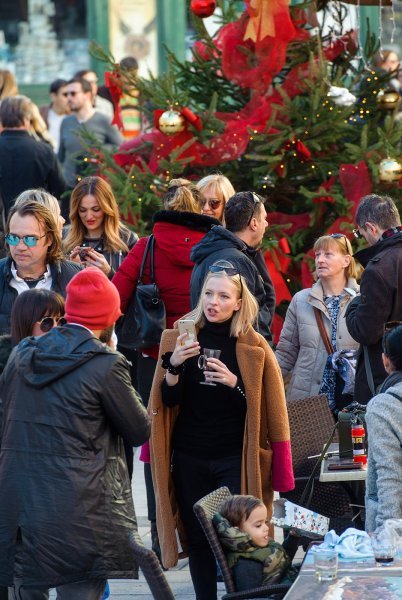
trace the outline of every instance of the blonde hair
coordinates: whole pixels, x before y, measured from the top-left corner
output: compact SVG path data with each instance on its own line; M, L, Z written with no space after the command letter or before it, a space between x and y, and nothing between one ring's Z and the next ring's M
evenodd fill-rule
M109 252L128 252L128 247L121 238L121 233L129 233L129 230L120 222L118 206L111 187L108 182L97 176L91 176L82 179L72 191L70 203L70 219L71 225L68 233L64 241L64 247L66 252L70 251L76 246L80 246L85 238L87 231L79 215L79 210L80 204L83 198L88 195L93 195L96 199L100 208L104 214L103 227L104 248Z
M241 305L239 310L235 312L231 323L230 336L237 337L246 333L253 325L257 318L259 310L258 304L255 298L249 290L245 278L239 274L230 276L223 270L219 272L209 272L204 282L197 305L194 310L184 317L195 321L195 325L201 328L205 325L205 317L203 309L203 299L210 279L215 278L225 278L231 282L235 287L241 300Z
M180 178L178 179L173 179L169 182L167 190L163 198L165 209L177 211L197 213L200 215L204 201L203 196L197 186L190 181L185 179Z
M7 97L14 96L18 95L18 87L17 82L14 75L8 70L4 69L0 69L0 101Z
M32 111L31 118L31 122L30 133L36 140L40 141L44 141L54 147L54 143L48 131L46 123L40 113L38 106L32 102L31 111Z
M356 263L352 255L353 251L350 242L344 234L334 234L340 237L335 237L332 235L325 235L318 238L314 244L313 249L314 251L319 250L325 250L336 248L342 254L350 257L350 264L345 269L345 276L347 281L350 277L356 279L358 275L357 270Z
M214 193L219 192L225 204L228 200L231 197L236 193L231 183L228 178L220 173L216 173L203 177L197 184L197 186L202 193L210 189L213 190Z
M57 223L60 216L60 206L58 200L51 194L43 189L39 188L40 189L30 189L26 190L20 194L15 201L14 206L17 206L28 201L37 202L47 207L52 213Z

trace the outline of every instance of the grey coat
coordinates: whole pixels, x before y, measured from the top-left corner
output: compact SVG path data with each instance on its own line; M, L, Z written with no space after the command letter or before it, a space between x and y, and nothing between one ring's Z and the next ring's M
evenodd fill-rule
M288 308L276 352L276 356L284 378L291 374L290 382L287 391L287 399L297 399L316 395L319 391L326 362L328 356L317 325L313 307L317 307L322 311L324 324L331 339L331 325L330 318L323 299L323 288L321 282L317 281L312 288L305 289L295 294ZM345 349L358 349L359 345L350 335L346 327L345 318L346 309L350 301L358 293L359 288L355 280L350 278L345 289L345 295L342 300L338 321L336 346L338 350Z
M367 406L366 419L369 443L368 450L368 469L366 485L366 518L365 527L368 532L374 531L378 527L388 518L395 518L402 519L402 495L401 491L402 467L402 382L399 382L371 399ZM392 395L400 396L401 400Z

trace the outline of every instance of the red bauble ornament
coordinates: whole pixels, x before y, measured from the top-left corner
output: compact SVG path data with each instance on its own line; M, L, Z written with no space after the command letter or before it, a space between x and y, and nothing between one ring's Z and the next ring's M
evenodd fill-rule
M216 0L191 0L191 4L190 6L193 13L197 16L201 18L205 18L211 16L214 12L216 8Z

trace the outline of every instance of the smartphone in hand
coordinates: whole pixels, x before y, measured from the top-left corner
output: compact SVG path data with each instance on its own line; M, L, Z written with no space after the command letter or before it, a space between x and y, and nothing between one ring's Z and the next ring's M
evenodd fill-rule
M185 334L186 332L187 336L182 343L185 346L197 341L195 323L193 320L187 319L181 319L178 323L179 331L180 335Z

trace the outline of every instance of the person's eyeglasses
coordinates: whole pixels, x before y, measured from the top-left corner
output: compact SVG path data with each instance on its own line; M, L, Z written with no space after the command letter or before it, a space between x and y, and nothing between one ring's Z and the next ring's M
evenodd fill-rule
M353 228L353 234L356 239L363 239L363 235L361 233L358 229L359 228L355 228L354 230Z
M240 297L242 298L243 292L243 286L241 274L239 272L235 267L229 267L218 265L211 265L209 268L209 272L214 273L224 272L229 276L233 276L238 275L239 277L241 289Z
M217 209L222 203L222 200L216 199L205 199L204 202L204 204L208 204L209 208L213 210Z
M247 227L250 224L255 212L256 206L261 203L261 201L259 197L253 192L248 192L251 194L253 201L253 205L251 208L251 215L247 223Z
M73 96L73 97L77 95L77 93L80 93L76 91L68 91L70 92L67 92L66 91L65 96L69 97L67 96Z
M29 247L33 247L37 245L37 242L41 239L47 235L45 234L39 237L34 235L26 235L21 237L15 234L10 233L5 236L6 243L12 246L17 246L21 240L25 245Z
M348 241L347 237L343 234L339 233L334 233L329 236L335 239L344 239L345 243L345 247L347 252L347 254L349 254L349 250Z
M47 333L48 332L56 326L62 326L66 324L67 322L65 318L63 317L52 317L48 316L43 318L39 321L38 322L40 329L43 333Z

